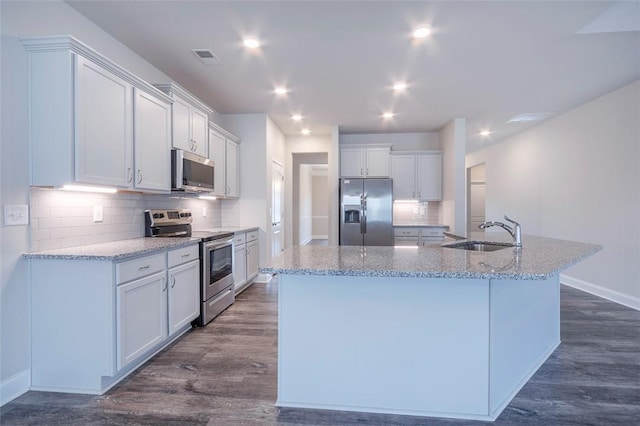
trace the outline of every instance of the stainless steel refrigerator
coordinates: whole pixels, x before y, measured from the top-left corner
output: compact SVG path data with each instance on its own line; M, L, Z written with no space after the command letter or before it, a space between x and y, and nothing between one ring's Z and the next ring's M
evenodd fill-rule
M390 246L394 245L394 235L392 221L392 179L361 179L341 178L340 183L340 245Z

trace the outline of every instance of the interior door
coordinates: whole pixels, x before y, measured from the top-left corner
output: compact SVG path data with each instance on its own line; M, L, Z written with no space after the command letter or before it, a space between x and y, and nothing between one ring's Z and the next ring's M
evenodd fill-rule
M272 168L272 210L271 212L272 226L271 230L272 234L271 243L272 241L272 257L279 255L283 249L283 221L284 199L283 195L284 183L284 167L278 161L273 161Z

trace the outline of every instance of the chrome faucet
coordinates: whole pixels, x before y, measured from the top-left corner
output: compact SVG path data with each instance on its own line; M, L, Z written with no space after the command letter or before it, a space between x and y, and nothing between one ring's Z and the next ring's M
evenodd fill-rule
M504 219L514 225L513 228L505 224L500 222L489 221L478 225L478 228L483 229L488 228L494 226L498 226L506 230L513 237L514 241L514 246L516 250L520 250L522 247L521 228L519 223L509 218L505 214Z

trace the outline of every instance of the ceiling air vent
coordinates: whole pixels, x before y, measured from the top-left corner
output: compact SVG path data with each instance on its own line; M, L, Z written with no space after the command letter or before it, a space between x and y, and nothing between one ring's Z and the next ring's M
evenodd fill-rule
M211 66L221 66L222 62L219 59L214 53L207 49L192 49L192 51L200 60L204 65Z

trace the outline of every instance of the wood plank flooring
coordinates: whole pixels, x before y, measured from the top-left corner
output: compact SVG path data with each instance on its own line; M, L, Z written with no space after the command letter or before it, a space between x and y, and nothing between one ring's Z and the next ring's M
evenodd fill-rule
M206 327L194 329L103 396L29 392L0 408L0 425L13 425L474 425L491 423L393 415L382 415L346 412L276 408L277 326L277 279L268 284L254 284L238 296L236 303ZM564 286L562 290L562 344L510 404L494 424L499 425L640 425L640 312Z

